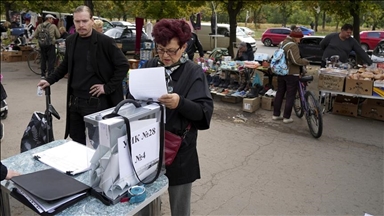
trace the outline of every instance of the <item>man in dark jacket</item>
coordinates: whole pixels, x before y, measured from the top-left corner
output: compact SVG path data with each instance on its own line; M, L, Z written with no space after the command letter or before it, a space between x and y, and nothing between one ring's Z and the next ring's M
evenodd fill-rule
M361 47L359 43L353 38L351 37L353 30L353 26L350 24L346 24L341 27L341 32L328 34L320 43L320 47L325 51L323 53L321 67L325 67L327 59L334 55L338 55L340 62L347 63L350 54L352 50L355 51L358 56L360 56L364 63L370 65L372 64L372 61L365 51Z
M250 44L249 43L241 42L239 45L238 51L236 56L235 59L235 60L244 61L254 61L254 56L252 48Z
M38 83L43 89L53 84L61 79L68 73L67 101L67 113L65 139L69 135L74 141L85 144L86 141L85 130L84 116L115 106L124 99L123 95L122 82L128 71L129 65L127 60L112 38L93 30L93 18L91 10L86 6L79 6L73 13L74 21L76 29L76 33L67 37L66 42L66 50L64 60L54 72L53 74Z
M189 59L193 61L193 58L196 51L197 49L199 52L200 57L201 59L204 55L204 53L203 48L199 40L197 35L196 34L192 32L192 34L191 38L187 43L186 53L188 54Z

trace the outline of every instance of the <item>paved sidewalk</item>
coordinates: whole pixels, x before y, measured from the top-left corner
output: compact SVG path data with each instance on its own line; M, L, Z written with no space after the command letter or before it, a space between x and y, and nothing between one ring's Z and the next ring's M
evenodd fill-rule
M254 113L241 112L242 104L223 103L216 96L214 116L209 130L199 132L198 147L202 178L193 184L192 199L192 215L362 215L366 212L375 215L384 215L383 204L384 183L383 168L384 122L367 119L324 114L324 135L319 139L315 139L310 135L305 120L293 116L294 122L288 125L271 120L272 111L259 110ZM8 63L1 62L1 72L4 76L3 83L8 95L9 114L7 119L2 121L5 125L5 137L1 144L1 160L19 153L20 140L33 112L37 110L45 111L45 98L36 96L36 85L39 80L38 76L29 71L26 62ZM61 116L62 120L54 120L55 139L63 139L65 119L66 78L52 86L52 103ZM12 215L37 215L12 199ZM166 193L162 197L163 215L170 215L168 197ZM233 117L240 114L247 118L247 122L235 122Z

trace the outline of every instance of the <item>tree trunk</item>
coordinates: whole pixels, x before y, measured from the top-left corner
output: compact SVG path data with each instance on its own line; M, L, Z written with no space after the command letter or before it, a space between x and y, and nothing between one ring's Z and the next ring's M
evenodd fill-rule
M318 27L319 17L319 13L315 13L315 30L314 28L315 32L318 32Z
M12 9L11 7L12 3L5 2L4 4L3 2L4 6L4 7L6 15L6 21L11 22L11 18L9 13Z
M326 29L325 28L326 18L326 13L327 12L323 11L322 22L322 30Z
M236 55L233 51L233 43L237 42L236 41L237 20L237 16L243 6L243 1L241 0L236 0L238 1L233 0L229 0L227 4L227 9L229 17L230 31L230 42L228 50L229 51L229 55L233 57L232 58Z
M336 21L336 26L335 31L337 32L338 31L339 21Z

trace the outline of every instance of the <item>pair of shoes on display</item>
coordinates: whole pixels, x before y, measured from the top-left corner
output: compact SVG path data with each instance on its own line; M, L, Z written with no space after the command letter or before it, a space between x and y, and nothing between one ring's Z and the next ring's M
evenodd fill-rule
M283 121L283 123L287 123L286 124L294 122L293 121L293 119L292 118L286 119L288 118L284 118Z
M270 97L275 97L276 96L276 92L278 92L273 90L274 89L270 89L266 92L265 93L264 95Z
M283 120L283 117L279 116L274 116L273 114L272 119L273 120Z
M249 93L245 96L248 98L254 98L258 97L259 93L259 88L256 86L252 87L251 86Z

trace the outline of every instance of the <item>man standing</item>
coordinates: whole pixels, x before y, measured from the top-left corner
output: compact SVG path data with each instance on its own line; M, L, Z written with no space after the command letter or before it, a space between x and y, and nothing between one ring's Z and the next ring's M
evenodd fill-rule
M191 38L187 43L186 53L188 54L189 59L193 61L193 58L196 51L197 49L199 52L200 57L201 59L204 55L203 47L202 46L196 34L192 32L192 34Z
M67 113L65 139L69 134L73 141L85 144L86 142L84 116L115 106L124 99L123 95L122 82L129 68L128 60L117 46L113 39L103 34L98 32L92 28L94 23L92 11L86 6L78 6L73 13L73 17L76 30L76 33L67 37L66 42L66 50L64 59L57 69L49 76L45 80L41 80L37 85L44 88L53 84L61 79L68 73L67 102Z
M34 33L32 38L37 38L39 42L39 44L41 55L41 77L44 78L46 74L46 67L48 61L48 76L53 72L54 68L55 60L56 62L55 45L56 39L59 39L61 35L58 29L54 23L53 25L53 20L56 19L53 15L49 14L48 13L45 17L45 22L41 25L39 25Z
M339 61L343 63L348 63L349 55L353 49L358 56L360 56L364 63L370 65L372 64L372 61L365 51L361 47L359 43L353 38L351 37L353 30L353 26L350 24L344 24L341 28L341 33L332 33L327 35L320 43L320 47L324 50L322 58L321 66L323 69L326 65L326 62L328 58L334 55L339 55Z

